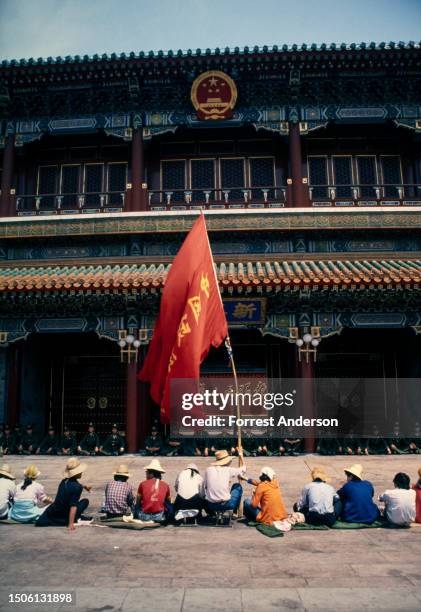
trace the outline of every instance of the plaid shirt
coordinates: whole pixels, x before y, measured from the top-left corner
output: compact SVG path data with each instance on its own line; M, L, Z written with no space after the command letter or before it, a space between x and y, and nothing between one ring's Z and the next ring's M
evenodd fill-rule
M132 510L135 498L132 486L128 482L116 481L111 481L106 485L105 494L105 505L104 507L105 511L111 514L126 514L128 509Z

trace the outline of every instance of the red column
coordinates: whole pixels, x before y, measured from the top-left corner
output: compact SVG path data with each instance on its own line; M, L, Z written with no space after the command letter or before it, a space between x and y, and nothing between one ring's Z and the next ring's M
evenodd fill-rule
M131 206L130 210L135 211L146 210L147 197L146 196L146 189L142 186L144 182L144 156L143 133L143 127L133 128L132 148L131 171L132 191Z
M10 345L8 352L8 367L7 390L7 412L6 410L7 421L13 426L19 422L20 410L19 412L20 404L20 352L21 354L20 347L15 343Z
M13 216L15 211L11 209L12 198L10 193L12 185L13 175L14 154L15 136L14 134L7 134L6 139L3 160L3 167L1 185L0 216Z
M304 418L315 418L314 379L314 363L312 354L309 357L309 362L307 363L304 355L302 355L302 360L299 362L297 354L297 376L301 379L306 379L303 385L302 384L303 398ZM315 451L316 443L314 436L305 437L304 444L305 451L310 453Z
M131 453L138 451L138 430L139 410L138 381L137 377L138 369L138 363L133 363L127 364L127 384L126 407L126 431L127 451Z
M308 194L306 187L303 183L302 160L302 156L300 130L298 122L289 122L289 146L290 168L290 174L292 181L291 191L292 197L292 206L297 207L309 206Z

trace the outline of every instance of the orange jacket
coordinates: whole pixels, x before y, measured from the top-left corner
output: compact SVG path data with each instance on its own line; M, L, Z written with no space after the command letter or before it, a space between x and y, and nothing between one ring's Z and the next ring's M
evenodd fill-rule
M279 484L276 479L272 481L265 481L259 483L254 492L252 500L252 506L256 508L259 507L260 511L257 517L257 521L265 524L270 525L275 521L287 518L288 514L285 508L280 489Z

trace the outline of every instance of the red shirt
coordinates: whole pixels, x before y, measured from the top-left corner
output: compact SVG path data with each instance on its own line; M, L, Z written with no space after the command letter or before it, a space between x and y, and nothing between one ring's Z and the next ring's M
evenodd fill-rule
M415 522L417 523L421 523L421 484L417 484L413 486L413 488L416 492L416 515Z
M140 483L138 493L141 497L141 508L142 512L150 514L160 513L160 512L164 511L164 502L166 499L170 499L170 489L167 483L157 479L151 478Z

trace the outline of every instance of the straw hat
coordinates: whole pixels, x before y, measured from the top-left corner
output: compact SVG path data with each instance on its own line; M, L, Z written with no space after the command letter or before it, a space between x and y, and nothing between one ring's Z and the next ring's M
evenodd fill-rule
M161 472L161 473L165 473L165 471L162 467L159 460L155 458L151 460L151 461L148 465L144 467L145 471L147 470Z
M11 468L9 464L3 464L0 468L0 475L6 476L6 477L10 479L15 480L15 476L11 473Z
M115 476L122 476L129 477L131 476L129 472L128 466L125 464L120 464L118 468L113 474Z
M24 476L29 479L34 480L39 477L41 473L36 466L37 465L31 464L24 471Z
M316 467L311 470L311 476L313 481L317 479L319 479L324 482L328 482L330 479L321 467Z
M70 478L77 475L81 474L86 471L86 464L81 463L76 457L73 457L68 459L64 473L65 478Z
M222 466L227 465L232 462L232 456L229 455L228 451L225 450L215 451L215 456L216 460L211 464L214 465L218 465Z
M274 470L270 467L268 466L266 466L261 469L260 476L264 474L265 475L272 481L276 476L276 474Z
M363 473L363 469L361 464L353 464L351 467L344 470L346 474L350 474L357 477L357 478L361 480L362 478Z

